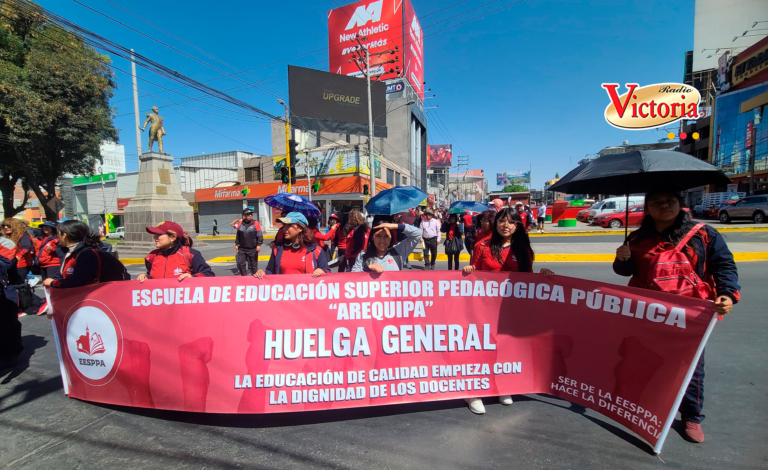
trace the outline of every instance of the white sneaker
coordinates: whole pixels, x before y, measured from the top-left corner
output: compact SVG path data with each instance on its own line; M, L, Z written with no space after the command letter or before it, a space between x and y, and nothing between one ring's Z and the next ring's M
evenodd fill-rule
M485 414L485 410L483 402L480 398L470 398L464 400L468 405L469 410L474 413L480 415Z
M509 395L505 395L503 396L499 396L498 399L500 404L507 406L513 404L513 400L511 396Z

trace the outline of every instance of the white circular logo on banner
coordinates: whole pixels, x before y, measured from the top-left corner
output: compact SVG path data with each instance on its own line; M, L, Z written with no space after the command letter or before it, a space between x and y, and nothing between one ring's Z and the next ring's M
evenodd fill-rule
M118 353L122 353L121 343L115 323L112 318L99 308L91 305L78 308L68 319L66 329L66 342L69 354L76 369L86 382L96 385L104 385L100 383L92 383L88 381L100 381L112 373L118 358Z

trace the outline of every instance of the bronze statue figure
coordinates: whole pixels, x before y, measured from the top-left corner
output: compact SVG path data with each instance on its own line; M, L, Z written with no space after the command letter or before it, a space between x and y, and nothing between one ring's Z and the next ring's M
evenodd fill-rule
M152 109L153 113L146 113L147 118L141 131L146 129L147 124L151 123L149 134L149 144L148 149L150 153L152 150L153 144L156 140L158 144L159 153L163 153L163 136L167 134L164 129L163 118L159 116L159 110L157 106L153 106Z

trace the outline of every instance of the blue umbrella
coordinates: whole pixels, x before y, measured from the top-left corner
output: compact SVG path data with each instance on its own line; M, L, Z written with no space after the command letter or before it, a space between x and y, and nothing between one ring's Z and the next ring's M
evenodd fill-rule
M488 206L472 201L457 201L451 204L451 209L461 209L468 212L482 212L489 209Z
M282 211L293 211L298 212L308 217L313 217L317 218L321 217L321 213L317 207L309 200L301 196L288 193L277 193L277 194L265 197L265 202L268 206L276 208Z
M422 203L427 197L427 193L416 187L410 185L408 186L401 186L381 191L368 202L365 207L369 214L380 215L390 215L405 211L415 207Z

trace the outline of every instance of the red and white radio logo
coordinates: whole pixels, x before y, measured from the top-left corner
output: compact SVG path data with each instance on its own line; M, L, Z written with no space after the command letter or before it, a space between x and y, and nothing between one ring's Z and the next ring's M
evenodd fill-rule
M73 308L74 312L65 319L66 343L66 350L77 375L90 385L103 385L111 381L118 369L122 355L122 332L116 319L112 313L105 305L92 301L82 301Z

